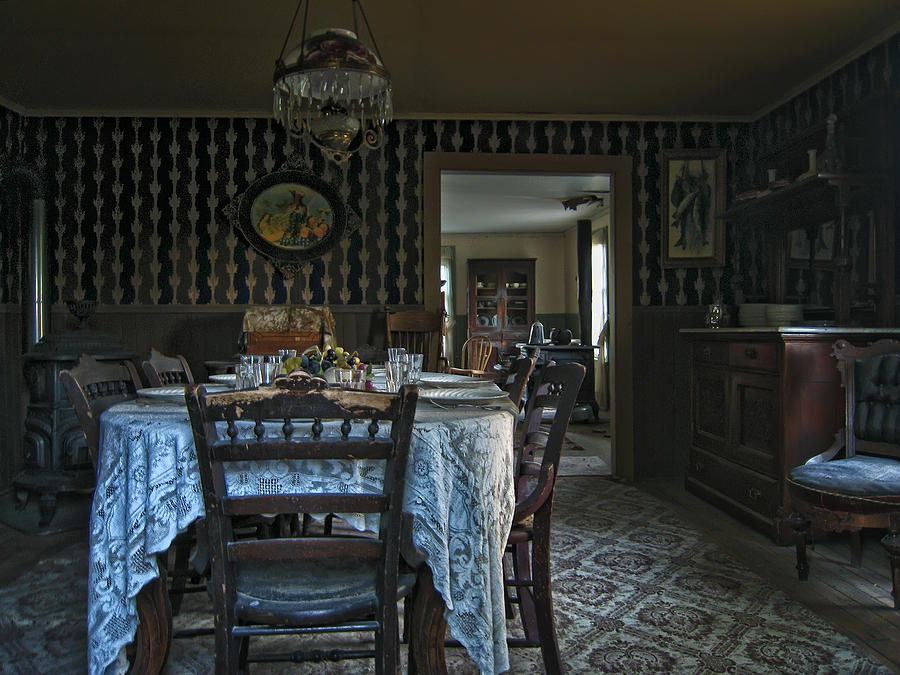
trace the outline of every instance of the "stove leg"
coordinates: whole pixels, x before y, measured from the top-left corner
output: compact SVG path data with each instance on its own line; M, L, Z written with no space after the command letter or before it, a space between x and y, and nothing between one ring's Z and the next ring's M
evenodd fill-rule
M48 527L56 512L57 504L57 497L56 493L43 493L40 498L39 505L39 510L40 516L39 523L39 527Z

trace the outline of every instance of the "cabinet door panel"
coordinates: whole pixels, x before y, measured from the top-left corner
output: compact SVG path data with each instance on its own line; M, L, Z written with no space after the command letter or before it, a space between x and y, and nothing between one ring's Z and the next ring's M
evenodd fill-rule
M734 372L732 376L732 430L733 436L729 451L730 457L735 461L771 476L777 476L778 466L777 458L780 446L780 434L779 379L775 376L765 376Z
M728 376L727 371L699 367L694 370L692 410L693 418L693 442L695 446L718 452L725 452L728 440L729 401Z

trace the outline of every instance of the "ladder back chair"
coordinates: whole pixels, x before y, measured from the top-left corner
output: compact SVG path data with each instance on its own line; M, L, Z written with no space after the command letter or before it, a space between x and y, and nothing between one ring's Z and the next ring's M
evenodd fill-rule
M516 469L516 504L511 532L507 544L507 552L512 558L512 576L508 575L508 565L505 582L509 603L518 605L524 635L522 639L508 638L509 647L540 647L546 673L562 673L561 661L555 628L551 589L550 550L552 510L555 486L558 474L562 448L569 422L586 369L581 363L566 363L543 367L527 407L527 418L543 420L545 410L555 411L549 431L530 443L528 455L534 457L536 452L542 453L539 461L520 460Z
M137 399L137 391L142 385L137 370L131 361L113 362L99 362L87 355L81 355L75 367L60 372L59 377L70 401L74 407L85 437L93 465L96 469L98 460L100 433L99 421L101 413L116 403ZM184 592L195 592L200 590L201 575L191 569L191 553L195 543L194 527L187 532L177 535L170 550L172 560L166 563L168 578L168 593L172 611L177 614L180 608ZM193 581L194 587L187 587L187 580Z
M461 362L460 367L449 367L449 373L473 376L481 376L485 375L493 350L493 344L490 337L486 335L473 335L466 340L461 349Z
M882 541L890 560L894 609L900 608L900 470L900 341L882 340L866 347L858 347L839 339L833 349L845 391L845 414L844 425L829 448L790 472L786 480L792 502L791 524L795 532L797 572L801 580L808 579L809 567L806 552L807 538L810 532L849 532L851 536L851 563L858 567L861 561L860 532L862 528L888 529Z
M101 362L86 354L81 354L74 367L60 371L58 376L73 407L83 432L92 463L96 470L98 458L100 432L99 421L101 413L114 404L136 398L138 389L142 386L138 373L132 362L127 360L119 362Z
M142 361L142 367L150 386L155 387L194 383L194 379L187 361L182 355L168 356L160 352L155 348L151 348L149 359Z
M388 347L404 347L408 353L422 353L424 357L424 370L431 372L442 371L445 367L443 350L444 318L441 312L417 310L394 312L387 305L385 309L386 327L386 339Z
M173 613L177 615L180 611L183 594L204 591L204 577L208 572L208 557L205 544L197 541L198 528L193 523L187 531L177 536L171 547L172 555L168 565L169 583L169 595ZM168 356L151 346L149 357L142 362L142 368L150 387L172 386L195 383L188 361L182 355ZM196 565L200 570L193 569L192 565Z
M375 657L376 673L399 672L398 600L411 594L416 575L401 567L399 555L404 480L418 389L407 384L396 394L328 388L323 379L291 376L279 379L275 387L208 395L203 387L189 386L186 395L195 442L212 556L212 582L210 587L215 609L216 673L232 673L253 661L301 661L322 659L322 650L253 656L248 650L249 637L290 634L322 635L329 632L374 631L375 649L328 650L326 659ZM231 462L284 462L318 460L352 463L361 460L384 460L385 470L382 489L247 496L230 495L226 487L226 469ZM377 535L288 536L263 540L235 540L233 518L259 514L292 514L299 513L378 513L380 525ZM390 436L378 434L379 426L390 423ZM368 420L368 424L351 424L352 420Z
M500 388L506 391L516 408L520 410L526 386L535 366L536 359L532 357L515 359L511 365L505 381Z

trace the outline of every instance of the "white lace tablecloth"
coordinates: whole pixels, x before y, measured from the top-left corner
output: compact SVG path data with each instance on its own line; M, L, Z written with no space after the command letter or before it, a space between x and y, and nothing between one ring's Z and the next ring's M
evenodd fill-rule
M502 558L514 507L512 476L514 418L511 412L470 407L443 411L421 402L416 415L407 473L404 511L413 516L412 543L427 556L435 587L445 601L448 627L484 673L504 672L509 668L506 637ZM204 515L198 470L186 408L182 405L139 400L114 406L102 415L98 474L91 515L88 615L88 653L90 674L114 672L122 662L117 655L133 638L137 627L136 596L143 586L158 575L155 554L166 551L177 534ZM315 491L317 485L338 483L353 491L381 485L381 468L377 462L310 462L248 462L234 467L227 477L228 490L239 493ZM358 520L352 524L369 529L375 524Z

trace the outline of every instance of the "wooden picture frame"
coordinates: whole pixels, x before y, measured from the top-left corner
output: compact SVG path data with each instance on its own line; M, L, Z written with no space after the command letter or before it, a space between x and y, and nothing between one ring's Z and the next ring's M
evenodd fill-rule
M225 210L233 226L253 249L269 260L286 276L298 275L304 262L322 255L332 248L347 234L359 227L359 217L344 204L333 186L308 170L288 161L283 167L256 180Z
M692 150L662 150L661 157L661 262L663 268L721 266L725 263L724 226L722 215L725 209L726 191L725 149L696 149Z

